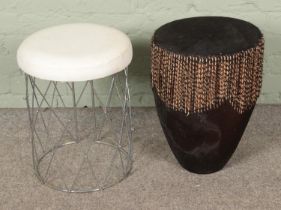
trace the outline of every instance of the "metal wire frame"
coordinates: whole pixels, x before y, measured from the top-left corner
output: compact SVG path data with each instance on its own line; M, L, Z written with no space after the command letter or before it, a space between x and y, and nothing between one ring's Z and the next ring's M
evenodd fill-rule
M55 81L49 81L47 86L44 91L37 82L37 79L29 75L25 74L26 86L26 99L30 124L32 151L33 167L35 174L41 183L54 189L65 192L89 192L98 191L110 187L126 178L129 174L132 167L132 134L130 96L128 81L128 69L124 69L124 82L122 83L120 74L112 75L111 82L105 102L97 93L93 80L85 82L84 86L79 94L74 82L66 82L64 83L71 96L68 101L72 101L72 104L67 103L65 94L61 94L61 90L58 86L62 84ZM90 93L91 106L87 108L81 108L81 98L85 96L88 98ZM120 104L120 108L112 108L111 103L114 92ZM78 151L66 149L71 146L76 146ZM111 151L110 154L105 154L109 147ZM121 121L116 122L113 120L118 120L119 114ZM86 94L86 90L90 90L88 94ZM102 169L98 168L103 165ZM85 145L80 147L77 145Z

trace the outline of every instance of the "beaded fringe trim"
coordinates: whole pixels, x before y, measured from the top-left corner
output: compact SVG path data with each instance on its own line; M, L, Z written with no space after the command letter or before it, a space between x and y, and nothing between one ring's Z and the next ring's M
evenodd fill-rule
M262 80L263 57L264 47L264 40L262 36L257 45L258 46L240 52L228 55L208 56L203 57L199 56L187 56L174 53L160 47L152 41L152 87L156 90L158 95L168 108L178 111L182 111L187 114L192 113L198 113L216 108L225 102L228 101L237 112L241 114L250 108L255 104L260 92Z

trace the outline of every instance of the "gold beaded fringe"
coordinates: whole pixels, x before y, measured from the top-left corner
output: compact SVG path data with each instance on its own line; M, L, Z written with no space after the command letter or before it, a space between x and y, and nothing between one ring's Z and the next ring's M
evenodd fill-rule
M152 86L156 91L161 100L170 108L177 111L182 111L187 114L192 113L198 113L216 108L227 100L237 112L241 114L255 104L260 92L262 80L263 55L264 49L264 40L262 36L257 45L258 46L240 52L228 55L208 56L187 56L171 52L158 46L152 41Z

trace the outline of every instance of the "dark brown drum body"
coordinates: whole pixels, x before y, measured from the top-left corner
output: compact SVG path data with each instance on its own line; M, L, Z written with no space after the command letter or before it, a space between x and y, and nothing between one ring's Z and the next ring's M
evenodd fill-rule
M174 21L161 27L155 32L152 42L152 85L159 118L167 140L176 158L185 169L195 173L211 173L222 169L231 157L235 150L241 138L249 120L260 92L262 77L262 68L264 40L262 34L258 28L247 22L236 19L224 17L197 17Z

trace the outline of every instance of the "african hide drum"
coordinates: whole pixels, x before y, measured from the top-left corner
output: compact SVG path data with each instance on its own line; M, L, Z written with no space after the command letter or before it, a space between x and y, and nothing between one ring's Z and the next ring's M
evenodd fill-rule
M263 35L257 27L250 23L242 20L226 17L194 17L175 21L166 24L157 29L154 34L151 47L152 55L152 86L158 115L165 135L171 149L181 166L192 172L202 174L215 172L223 168L234 152L243 134L254 108L261 89L264 43Z

